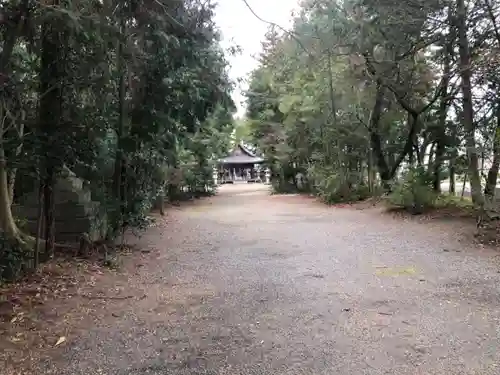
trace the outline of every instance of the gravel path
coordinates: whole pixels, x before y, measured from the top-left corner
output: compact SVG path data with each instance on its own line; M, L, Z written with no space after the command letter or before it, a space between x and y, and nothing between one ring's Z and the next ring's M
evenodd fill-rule
M398 221L371 211L324 207L301 197L269 196L260 185L223 186L219 196L170 212L168 225L154 228L139 242L150 250L143 264L135 264L128 279L119 281L137 298L120 301L108 301L98 324L69 342L41 373L130 375L135 374L288 374L342 375L415 374L500 374L500 267L495 253L466 246L444 229L408 221Z

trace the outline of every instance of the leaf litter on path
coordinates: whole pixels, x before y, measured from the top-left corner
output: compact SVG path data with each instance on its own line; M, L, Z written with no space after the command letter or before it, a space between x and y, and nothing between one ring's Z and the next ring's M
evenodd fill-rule
M65 336L61 336L57 341L54 346L56 347L60 345L66 341L66 337Z
M84 304L90 305L84 308L82 304L82 298L77 291L81 288L88 290L94 289L96 282L100 282L112 273L95 264L84 261L75 262L62 259L56 259L43 265L38 272L27 277L21 282L0 286L0 338L0 363L8 363L10 367L3 369L8 373L12 370L18 371L44 355L48 355L46 349L62 347L67 340L67 334L76 323L80 324L84 319L92 319L91 315L92 307L88 301Z

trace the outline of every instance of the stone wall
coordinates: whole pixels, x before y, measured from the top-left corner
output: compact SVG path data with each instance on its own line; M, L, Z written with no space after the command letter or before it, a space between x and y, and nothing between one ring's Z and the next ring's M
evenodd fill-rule
M105 213L101 212L98 202L92 201L90 191L83 186L83 181L70 172L63 176L59 177L55 186L55 215L56 241L60 243L69 243L78 242L83 233L87 233L92 241L104 238L107 233L107 222ZM36 234L38 206L38 194L34 192L26 195L19 205L13 205L13 210L14 216L22 220L26 220L24 230L33 235Z

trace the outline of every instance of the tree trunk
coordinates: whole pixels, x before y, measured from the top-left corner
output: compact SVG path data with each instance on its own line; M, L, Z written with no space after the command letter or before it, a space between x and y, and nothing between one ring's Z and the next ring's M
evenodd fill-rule
M382 113L383 106L384 90L380 82L377 82L377 91L373 109L371 113L369 128L370 136L370 142L372 150L378 170L384 188L387 192L391 190L391 186L390 182L392 178L388 165L383 152L381 138L379 132L379 125Z
M161 216L164 216L165 214L165 205L164 203L165 199L165 195L163 192L158 198L159 211Z
M55 181L54 170L51 168L47 168L47 175L44 180L44 222L46 223L45 232L45 254L48 258L52 258L54 254L55 238L55 196L53 186L54 188Z
M437 155L437 142L433 142L435 143L432 143L429 151L428 160L428 169L429 171L434 164L435 166ZM436 148L436 152L435 150Z
M498 102L496 110L496 120L497 122L494 136L493 145L493 161L490 169L489 169L486 181L484 193L487 200L492 200L494 196L497 182L497 179L500 167L500 102Z
M488 172L485 187L485 199L492 208L495 195L496 186L500 163L500 101L497 101L496 106L496 120L497 122L494 136L493 149L493 160L492 165ZM486 7L488 15L493 26L494 35L497 42L497 47L500 47L500 31L494 9L490 1L491 0L484 0L484 4Z
M416 137L414 146L413 147L414 152L416 156L417 164L420 168L423 164L423 161L425 154L420 153L420 146L418 143L418 137Z
M0 132L0 229L5 235L13 238L23 243L20 232L15 223L11 208L11 201L9 193L7 166L7 161L5 155L5 151L3 147L4 127L4 100L0 97L0 119L1 123ZM17 14L11 25L11 29L7 29L5 32L6 37L3 43L2 53L0 55L0 77L9 77L11 69L11 59L13 51L23 27L29 9L29 0L23 0L19 7Z
M451 142L452 148L449 163L449 193L455 195L456 191L456 161L458 157L458 151L459 143L457 134L458 130L458 127L456 123L453 123L452 130L451 138Z
M16 159L20 156L22 149L23 145L22 140L24 133L25 119L26 115L25 111L22 111L21 118L21 122L17 130L19 139L20 139L20 143L16 149L14 156ZM17 172L17 168L11 168L9 172L8 179L9 197L12 205L13 202L16 176Z
M328 61L329 83L329 89L331 112L334 123L335 126L337 122L336 106L335 103L335 94L333 82L333 77L332 64L331 60L332 56L330 49L328 49Z
M455 195L456 192L455 183L456 178L455 173L455 169L454 160L450 160L449 171L449 194L454 195Z
M0 100L0 230L8 237L14 238L22 242L19 231L13 217L11 207L11 203L9 195L8 181L7 164L4 147L4 139L5 131L4 127L5 121L4 116L4 102Z
M408 160L410 168L414 167L415 158L414 157L414 143L412 138L410 141L411 142L411 146L408 152ZM410 114L408 111L407 116L407 125L408 129L411 129L412 125L412 119ZM411 134L408 135L411 136Z
M401 153L395 160L391 170L391 174L393 177L396 173L400 165L408 154L410 154L410 165L414 164L413 163L413 152L416 142L419 124L419 113L412 111L414 112L408 112L408 121L409 131L407 140Z
M3 233L7 236L13 238L20 239L19 231L15 223L14 218L12 214L9 193L7 177L7 170L6 165L5 154L2 146L0 149L0 228Z
M443 159L445 151L445 139L444 141L445 136L444 132L440 128L436 144L435 158L433 162L433 188L435 192L440 193L441 191L441 171L443 163ZM432 166L429 164L429 168Z
M478 168L478 156L476 147L475 136L474 112L473 108L471 80L472 74L470 63L471 63L470 48L467 33L467 17L465 4L464 0L457 0L457 17L455 25L458 32L459 58L459 68L461 80L461 84L463 113L462 120L465 133L465 138L469 165L468 172L470 180L472 201L476 209L482 211L484 206L484 197L482 192L480 176Z
M373 165L373 155L372 151L370 147L368 147L368 165L367 163L368 182L369 192L372 193L374 192L374 178L373 174L374 170Z
M117 140L117 147L116 151L114 172L113 179L113 191L115 196L121 204L123 202L124 196L122 196L123 174L123 166L124 162L123 157L123 138L125 134L126 104L125 106L126 94L126 85L125 81L126 75L123 52L123 42L120 40L117 47L117 66L119 74L118 101L119 108L118 111L118 122L116 130ZM122 22L120 30L124 33L124 26Z
M446 132L446 121L449 105L448 95L451 69L451 60L453 53L453 44L455 39L454 32L455 28L452 24L452 11L450 6L448 13L448 20L450 23L450 30L447 38L443 66L442 90L441 92L439 106L439 122L436 140L436 159L434 165L434 176L433 187L435 192L441 192L441 172L446 146L445 142Z
M37 268L40 262L40 237L41 239L44 223L44 217L43 219L44 210L43 206L44 202L44 189L43 182L41 178L39 178L38 195L37 221L37 225L36 240L34 250L34 267Z
M48 257L53 254L55 241L54 189L55 177L61 165L59 154L60 150L57 149L57 139L60 133L63 114L63 90L66 74L65 68L67 41L67 30L55 20L51 18L43 22L41 34L41 56L39 77L40 81L39 90L40 94L39 113L39 129L43 142L43 162L41 163L43 170L42 177L45 191L44 214L46 226L46 244L45 252ZM58 7L61 0L53 0L50 5Z
M466 187L467 179L468 175L466 174L468 173L464 174L464 178L462 187L461 196L463 199L465 191Z

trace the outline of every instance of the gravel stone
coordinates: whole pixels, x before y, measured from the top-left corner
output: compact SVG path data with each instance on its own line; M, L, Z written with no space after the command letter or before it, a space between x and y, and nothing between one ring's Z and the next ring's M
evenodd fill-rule
M37 372L42 374L79 375L191 374L236 375L266 374L411 375L500 374L500 277L496 253L460 242L452 228L395 219L371 210L327 207L300 196L272 196L262 184L222 186L218 196L168 211L166 223L153 228L137 244L151 252L142 255L141 267L134 267L126 280L130 292L147 297L124 301L110 301L106 308L111 312L93 327L74 338Z

